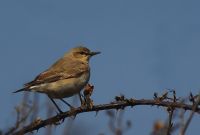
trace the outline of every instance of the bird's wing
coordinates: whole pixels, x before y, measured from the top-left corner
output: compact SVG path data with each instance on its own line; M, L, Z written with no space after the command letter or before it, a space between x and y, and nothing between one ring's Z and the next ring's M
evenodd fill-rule
M30 82L25 84L25 87L31 87L29 86L39 85L44 83L48 83L55 82L59 80L71 78L77 77L82 75L83 73L88 71L89 69L89 67L80 61L65 59L62 58L59 60L54 64L47 70L38 75L34 80Z

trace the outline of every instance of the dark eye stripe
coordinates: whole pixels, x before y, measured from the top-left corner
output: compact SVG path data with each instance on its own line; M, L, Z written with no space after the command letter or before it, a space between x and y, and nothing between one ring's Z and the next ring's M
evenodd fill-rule
M82 55L90 55L90 53L86 52L78 52Z
M87 53L83 52L80 52L81 55L82 53L82 55Z

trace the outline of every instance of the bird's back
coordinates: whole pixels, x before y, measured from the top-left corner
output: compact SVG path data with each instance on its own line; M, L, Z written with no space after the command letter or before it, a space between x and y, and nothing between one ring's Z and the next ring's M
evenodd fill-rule
M86 62L81 61L76 59L73 59L69 57L60 59L56 62L48 69L37 76L34 80L30 82L25 84L26 87L28 87L45 83L49 83L57 81L61 79L64 79L77 77L81 75L81 74L85 72L89 72L90 71L89 64Z

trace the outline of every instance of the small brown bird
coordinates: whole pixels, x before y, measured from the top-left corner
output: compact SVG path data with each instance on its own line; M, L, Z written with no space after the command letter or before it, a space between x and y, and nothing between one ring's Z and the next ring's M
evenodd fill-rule
M69 106L73 107L62 98L70 97L76 94L80 96L80 92L88 82L90 77L90 74L89 59L93 56L100 53L101 52L92 52L88 49L85 47L80 46L82 47L77 47L72 49L68 52L61 58L48 69L37 76L34 80L30 82L25 84L23 88L14 92L15 93L23 91L29 91L43 93L47 94L48 96L54 104L60 113L62 113L61 109L58 106L53 99L59 99L65 103Z

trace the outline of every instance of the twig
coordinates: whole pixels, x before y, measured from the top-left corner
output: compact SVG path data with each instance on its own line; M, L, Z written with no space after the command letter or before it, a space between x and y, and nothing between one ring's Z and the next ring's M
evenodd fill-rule
M174 109L175 108L169 107L168 109L169 115L168 126L167 131L167 135L171 135L171 129L173 125L172 120ZM173 94L173 102L175 103L177 101L176 94L175 90L172 90Z
M20 126L22 123L26 121L29 115L32 111L32 108L30 108L28 112L27 111L27 115L26 113L24 117L23 115L21 119L20 116L20 109L19 111L17 107L16 109L17 113L17 118L15 126L11 128L10 129L9 131L5 133L5 135L9 135L16 131Z
M123 100L112 102L109 104L105 104L93 106L92 108L81 108L81 107L73 109L73 110L65 112L66 113L56 115L56 116L43 120L39 119L35 121L14 133L13 135L19 135L34 131L35 130L39 130L39 129L48 125L56 124L56 125L61 123L58 123L58 122L68 117L75 116L80 113L97 111L115 109L121 109L126 107L129 106L134 107L132 106L143 105L158 106L176 108L188 110L192 110L195 112L196 112L200 113L200 108L196 107L195 110L192 105L186 104L179 102L165 101L151 100L147 100L143 99L139 100L131 99L125 99Z
M167 135L171 135L171 129L173 125L172 120L174 110L173 110L171 107L169 111L168 109L169 115L168 126L167 131Z
M199 109L198 106L200 102L200 92L198 96L196 103L195 101L192 108L192 112L191 112L189 117L184 126L180 133L180 135L184 135L193 117L197 109Z

